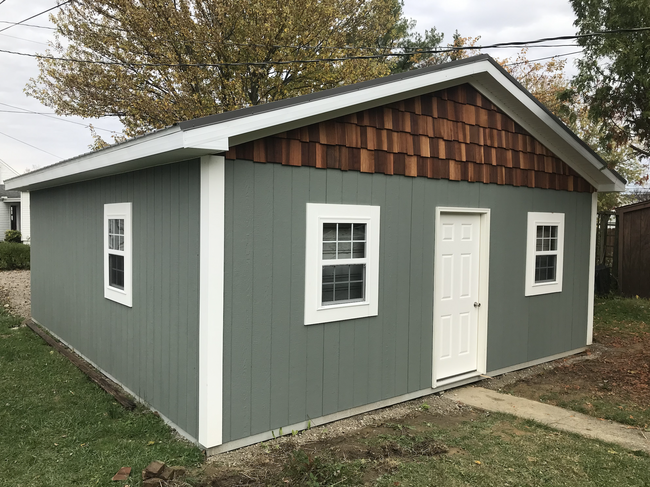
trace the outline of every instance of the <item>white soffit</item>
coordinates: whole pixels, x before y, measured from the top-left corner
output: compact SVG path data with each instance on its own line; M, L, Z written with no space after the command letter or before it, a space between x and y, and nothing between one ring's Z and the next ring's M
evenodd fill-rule
M358 89L350 89L327 96L297 98L295 102L282 103L274 109L262 110L254 114L233 112L213 122L207 116L205 125L185 128L177 125L95 153L91 153L8 180L7 189L31 190L95 178L227 151L231 146L336 117L465 83L470 83L600 191L623 191L625 186L615 175L605 168L600 160L569 133L566 129L524 92L486 56L474 60L451 64L446 68L440 67L369 84L360 84Z

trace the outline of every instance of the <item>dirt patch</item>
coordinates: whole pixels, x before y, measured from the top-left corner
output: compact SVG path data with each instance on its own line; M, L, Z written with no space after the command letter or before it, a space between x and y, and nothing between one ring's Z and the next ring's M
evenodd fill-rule
M31 317L30 273L30 270L16 270L14 271L4 271L0 272L0 299L8 304L8 307L13 314L26 318Z
M602 417L634 426L647 428L650 421L650 333L638 333L625 335L600 333L595 335L596 342L590 351L577 358L557 361L539 370L537 374L531 374L531 370L526 371L526 376L515 382L486 381L486 386L523 397L563 407L570 408L595 417Z
M466 421L472 421L480 415L471 408L459 405L439 394L341 421L334 424L316 428L288 438L282 438L213 457L201 475L205 482L203 486L224 486L229 487L255 485L303 485L294 477L283 479L282 475L289 465L297 465L311 475L317 475L319 461L329 465L350 465L356 462L363 465L359 480L362 485L370 485L380 476L391 473L404 463L428 457L464 454L462 450L450 447L438 440L423 434L433 426L451 429ZM351 428L366 423L363 427ZM339 472L341 478L347 474Z

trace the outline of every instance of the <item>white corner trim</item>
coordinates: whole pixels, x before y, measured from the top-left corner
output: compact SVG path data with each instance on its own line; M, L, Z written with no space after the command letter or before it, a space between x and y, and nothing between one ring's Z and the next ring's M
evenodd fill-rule
M555 213L529 212L527 219L526 258L525 291L525 296L532 296L562 292L563 278L564 244L565 213ZM550 282L535 283L536 251L536 231L538 225L550 225L558 227L557 244L557 249L553 255L557 255L556 262L556 273L555 280Z
M376 316L378 312L380 221L380 206L307 203L306 213L305 262L305 289L304 324L308 325ZM366 265L366 282L365 297L364 301L325 306L321 305L322 281L322 267L328 263L345 265L358 263ZM322 261L322 229L325 222L348 223L366 223L366 257L362 259L354 259Z
M447 380L437 381L436 369L435 343L432 342L432 388L439 388L457 381L479 376L486 373L487 365L487 353L489 302L489 287L490 225L491 210L487 208L441 207L436 207L435 215L434 254L434 292L433 333L434 341L439 321L437 311L441 298L441 291L437 281L436 269L440 268L437 261L438 257L437 237L440 227L441 213L477 214L480 218L479 281L479 290L478 297L481 304L478 318L477 371Z
M223 377L223 325L224 279L225 203L225 160L223 156L202 156L201 160L200 231L200 275L199 354L199 443L205 448L212 448L222 444Z
M104 215L102 223L103 229L103 259L104 281L104 297L108 299L128 307L132 307L132 248L133 244L132 227L132 202L104 204ZM124 257L124 289L121 289L111 286L109 282L109 253L115 255L119 255ZM124 245L123 250L109 250L108 219L124 219Z
M597 227L597 212L598 192L592 193L591 210L591 226L590 233L589 262L588 302L587 319L587 334L586 345L591 345L593 340L594 301L595 299L595 274Z

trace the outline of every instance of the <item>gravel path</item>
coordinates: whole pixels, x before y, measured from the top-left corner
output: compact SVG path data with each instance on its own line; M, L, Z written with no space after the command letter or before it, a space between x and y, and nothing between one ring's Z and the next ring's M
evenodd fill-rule
M8 299L9 309L15 314L25 318L31 318L30 274L30 270L18 270L14 271L0 271L0 294Z

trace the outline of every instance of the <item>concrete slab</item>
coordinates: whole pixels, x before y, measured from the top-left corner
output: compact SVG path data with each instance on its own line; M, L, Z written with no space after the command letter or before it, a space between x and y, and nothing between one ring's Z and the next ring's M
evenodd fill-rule
M641 430L633 428L608 420L602 420L554 406L497 392L479 387L469 386L447 392L447 397L470 406L493 412L507 413L523 418L533 420L557 429L579 434L583 436L616 444L634 451L640 450L650 453L650 442Z

